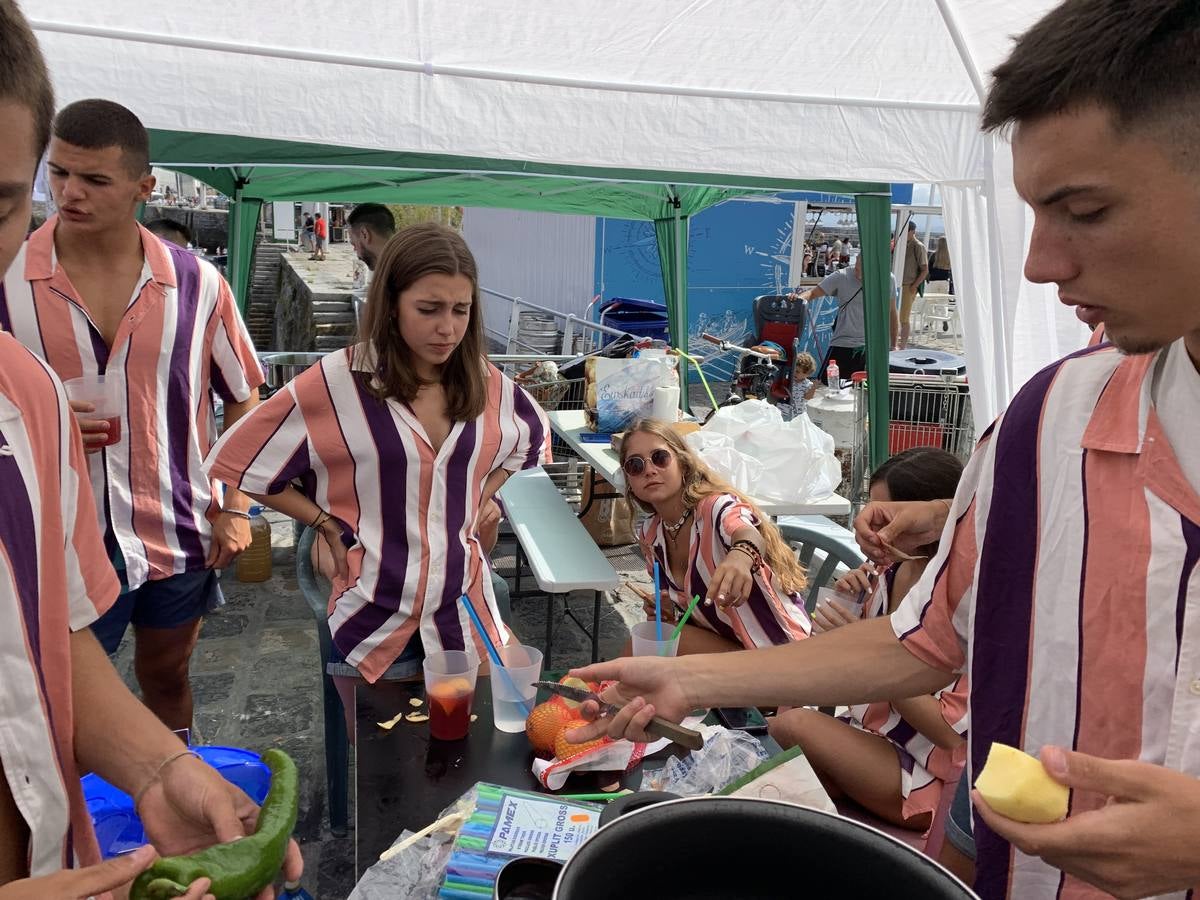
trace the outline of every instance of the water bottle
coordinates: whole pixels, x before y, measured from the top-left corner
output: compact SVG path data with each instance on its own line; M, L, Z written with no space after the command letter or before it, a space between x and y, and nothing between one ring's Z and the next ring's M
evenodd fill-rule
M313 900L312 895L305 890L298 882L285 882L283 893L280 894L278 900Z
M839 394L841 389L840 376L840 372L836 361L831 359L828 365L826 374L827 386L827 394L834 395Z
M272 566L271 527L263 515L263 508L259 506L252 506L249 511L250 518L251 544L236 560L236 577L239 582L263 582L271 577Z

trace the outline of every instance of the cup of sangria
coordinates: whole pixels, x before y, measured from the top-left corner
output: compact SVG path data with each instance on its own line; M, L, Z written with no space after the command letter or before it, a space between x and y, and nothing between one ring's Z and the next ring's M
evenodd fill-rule
M470 727L470 718L479 664L478 660L465 651L436 651L427 655L423 664L431 737L440 740L457 740L466 737Z

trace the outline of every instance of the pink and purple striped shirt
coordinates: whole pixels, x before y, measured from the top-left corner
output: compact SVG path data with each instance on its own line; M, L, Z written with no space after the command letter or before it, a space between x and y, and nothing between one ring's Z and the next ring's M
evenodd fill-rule
M216 438L213 391L226 402L244 402L265 380L229 287L211 264L139 227L145 261L142 273L110 349L93 321L87 307L56 258L54 243L55 216L31 235L4 278L0 299L0 326L48 363L62 380L100 373L119 378L124 405L120 441L89 457L91 480L102 529L107 518L124 559L129 587L205 567L211 536L211 522L221 510L213 485L203 474L202 461Z
M100 862L100 855L75 763L70 634L88 627L117 597L120 583L105 554L97 523L81 441L61 385L48 366L6 334L0 333L0 685L0 759L14 800L30 831L29 864L33 877Z
M938 553L890 621L908 650L932 666L970 674L970 771L977 778L992 743L999 741L1035 754L1047 743L1110 759L1140 760L1200 777L1200 496L1183 473L1177 453L1195 453L1195 447L1172 448L1156 410L1167 384L1155 386L1155 370L1164 353L1126 356L1108 344L1070 356L1035 375L984 437L962 478ZM977 891L984 900L1099 897L1108 895L1036 858L1017 852L976 817ZM1069 803L1072 816L1105 804L1106 797L1074 790Z
M215 446L205 466L212 476L254 494L278 493L295 479L307 496L342 522L355 538L349 553L349 580L334 579L329 611L333 639L341 653L370 681L378 680L418 631L427 652L443 649L484 651L459 598L467 592L493 640L507 644L509 633L498 613L485 558L473 529L487 475L498 469L516 471L549 462L550 430L542 410L524 390L488 363L487 406L476 420L455 423L441 447L435 450L410 406L393 398L382 402L367 389L373 370L366 355L349 348L329 354L232 427Z

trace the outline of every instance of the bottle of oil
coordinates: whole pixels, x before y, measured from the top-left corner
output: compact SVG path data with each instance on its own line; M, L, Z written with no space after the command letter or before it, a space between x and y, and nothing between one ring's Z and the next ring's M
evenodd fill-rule
M263 515L262 506L252 506L249 510L250 517L251 544L238 558L236 564L236 577L239 582L263 582L271 577L272 564L271 527Z

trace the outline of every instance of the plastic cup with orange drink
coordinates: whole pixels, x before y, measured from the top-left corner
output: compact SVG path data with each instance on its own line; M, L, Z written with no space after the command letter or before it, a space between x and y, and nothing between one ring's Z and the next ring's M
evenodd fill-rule
M441 740L457 740L465 737L469 731L471 710L479 665L478 658L474 659L463 651L437 651L427 655L423 663L431 737Z

